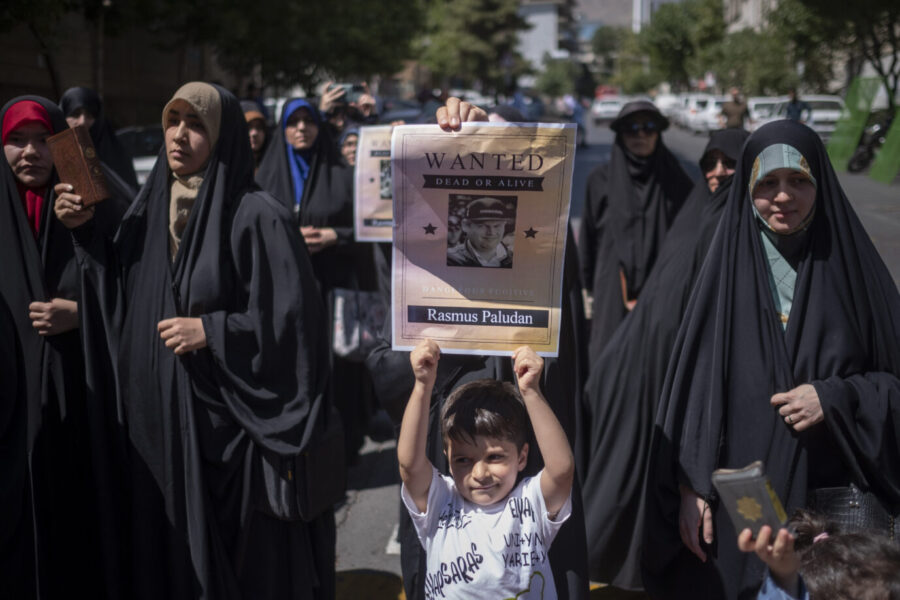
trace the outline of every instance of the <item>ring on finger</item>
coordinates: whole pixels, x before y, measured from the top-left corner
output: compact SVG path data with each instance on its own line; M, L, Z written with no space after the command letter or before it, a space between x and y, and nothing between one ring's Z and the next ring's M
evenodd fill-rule
M793 422L792 415L787 415L785 419L789 425L793 424Z

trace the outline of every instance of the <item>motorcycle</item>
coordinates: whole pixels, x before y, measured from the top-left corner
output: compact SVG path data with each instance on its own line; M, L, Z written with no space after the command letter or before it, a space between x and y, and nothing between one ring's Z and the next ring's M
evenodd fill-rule
M891 126L893 118L889 111L884 111L873 119L872 123L866 127L861 138L858 146L848 163L847 168L849 172L859 172L867 168L873 160L877 152L884 143L888 132Z

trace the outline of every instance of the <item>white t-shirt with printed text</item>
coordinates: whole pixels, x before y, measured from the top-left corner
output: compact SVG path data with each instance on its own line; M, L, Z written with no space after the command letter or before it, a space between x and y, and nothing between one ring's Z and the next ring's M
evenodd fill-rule
M547 553L552 541L571 513L571 493L554 520L549 518L540 485L540 475L524 478L503 501L487 506L481 506L467 501L459 493L452 478L441 474L434 468L425 513L419 513L404 484L401 494L427 556L427 571L424 576L426 600L464 599L483 600L555 600L557 595Z

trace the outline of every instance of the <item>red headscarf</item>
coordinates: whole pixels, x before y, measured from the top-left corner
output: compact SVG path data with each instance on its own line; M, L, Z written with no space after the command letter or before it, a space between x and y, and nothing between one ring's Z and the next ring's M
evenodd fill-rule
M48 112L38 103L30 100L23 100L10 107L5 114L2 123L2 143L5 145L10 134L24 125L36 123L45 127L49 133L53 133L53 129ZM35 236L39 234L45 188L29 188L17 179L18 191L27 215L27 219Z

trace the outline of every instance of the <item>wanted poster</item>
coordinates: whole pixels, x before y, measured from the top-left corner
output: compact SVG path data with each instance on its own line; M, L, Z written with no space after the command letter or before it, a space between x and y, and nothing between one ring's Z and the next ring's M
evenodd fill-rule
M563 266L575 149L575 125L566 124L464 123L460 132L448 133L431 124L394 127L391 151L393 169L394 235L392 295L393 349L409 350L426 337L434 339L446 353L507 355L520 345L529 345L542 356L558 356Z
M355 230L356 241L377 242L391 242L393 231L393 212L391 170L391 135L393 126L369 126L360 128L355 169L355 196L354 200Z

